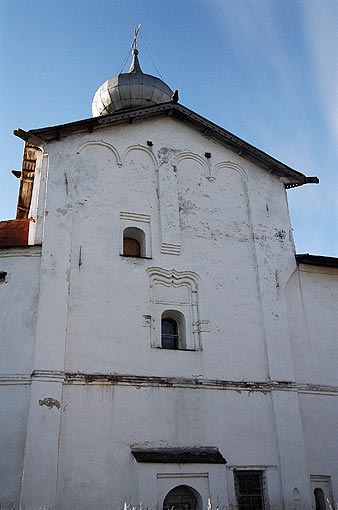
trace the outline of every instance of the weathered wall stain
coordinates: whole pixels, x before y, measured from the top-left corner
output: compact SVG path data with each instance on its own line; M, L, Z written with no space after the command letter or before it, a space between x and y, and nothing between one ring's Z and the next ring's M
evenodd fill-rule
M6 279L7 275L7 272L5 271L0 271L0 284L3 283L7 283Z
M51 409L54 407L55 407L58 409L60 409L60 402L57 400L51 397L47 397L49 398L41 399L39 401L39 405L41 406L45 406Z
M68 197L68 193L69 191L68 189L69 187L67 175L68 174L64 173L64 177L65 183L66 193Z
M162 147L159 151L158 149L157 155L159 163L160 166L174 160L175 156L181 152L183 152L181 150L177 150L170 148Z
M62 215L65 216L67 213L68 212L67 209L63 208L57 208L56 211Z
M281 240L284 240L286 237L286 231L283 229L276 229L275 237Z

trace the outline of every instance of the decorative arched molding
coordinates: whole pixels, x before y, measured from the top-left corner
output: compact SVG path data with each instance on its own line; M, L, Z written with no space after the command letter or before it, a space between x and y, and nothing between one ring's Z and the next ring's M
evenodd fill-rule
M173 165L177 167L180 162L184 160L189 159L199 163L203 170L205 174L205 176L209 179L211 175L209 162L197 154L189 151L184 151L186 152L180 152L176 157Z
M195 273L190 271L186 271L182 272L174 269L169 270L156 267L147 269L150 279L150 287L152 288L157 282L168 287L172 286L176 287L184 285L188 286L191 290L193 292L197 294L198 290L198 286L199 276Z
M298 488L299 487L294 487L293 492L293 497L294 501L298 501L302 498L300 496L300 492Z
M233 170L239 173L241 176L243 182L247 182L248 178L246 173L244 169L239 165L230 161L225 162L224 160L224 162L220 162L213 166L212 168L211 175L209 180L215 180L217 175L219 171L220 170L224 169L225 170Z
M80 154L86 147L91 146L100 146L105 147L111 150L114 154L116 158L117 165L120 167L122 165L122 161L119 154L118 150L112 145L102 140L99 140L95 141L90 141L83 143L78 149L76 154Z
M132 145L128 147L127 147L124 152L122 158L121 165L124 164L126 158L129 153L133 151L140 151L144 152L149 156L152 161L154 165L155 170L158 171L158 167L159 167L157 159L152 150L151 150L147 147L140 145Z
M200 321L199 314L199 276L195 273L191 271L178 271L174 269L169 270L156 267L152 267L147 270L149 276L150 292L150 303L151 311L149 324L151 328L151 347L161 347L161 315L167 310L176 310L184 315L186 328L185 335L185 348L189 350L201 350L201 331L209 331L208 325L208 321Z

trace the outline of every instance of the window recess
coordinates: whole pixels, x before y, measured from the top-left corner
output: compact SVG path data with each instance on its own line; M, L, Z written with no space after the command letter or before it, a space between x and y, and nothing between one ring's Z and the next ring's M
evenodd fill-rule
M161 347L165 349L174 349L172 350L184 349L186 348L185 337L185 319L183 314L175 310L168 310L162 313L161 322Z
M123 256L140 257L145 257L146 249L146 242L145 235L144 231L138 228L131 227L127 227L123 232Z
M199 317L199 304L198 285L199 279L197 274L189 271L184 271L168 270L156 267L147 269L150 279L150 320L146 320L146 324L150 326L150 335L151 347L178 350L201 350L201 335L202 331L208 331L208 321L201 321Z
M259 470L235 470L234 473L235 493L239 510L265 510L264 492L264 488L263 484L264 480L264 472Z
M152 258L151 241L150 215L124 212L120 212L120 255L128 257L143 258Z

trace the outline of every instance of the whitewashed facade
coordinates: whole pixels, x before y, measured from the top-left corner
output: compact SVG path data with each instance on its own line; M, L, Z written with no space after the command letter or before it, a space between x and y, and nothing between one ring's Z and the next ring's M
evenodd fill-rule
M1 358L2 434L0 493L1 508L80 510L122 508L125 502L161 510L168 491L181 485L193 488L199 510L207 510L208 498L223 508L241 508L236 476L259 473L262 509L315 509L314 489L321 488L332 504L338 499L338 373L337 368L338 260L321 257L296 258L285 187L305 183L305 178L253 148L242 149L206 121L178 104L165 103L164 107L145 107L107 115L102 123L90 121L27 133L27 145L38 153L29 216L35 219L30 225L29 246L0 248L2 338L3 354ZM161 316L177 319L180 339L176 349L162 349ZM126 228L132 237L142 230L141 257L124 257L123 236Z

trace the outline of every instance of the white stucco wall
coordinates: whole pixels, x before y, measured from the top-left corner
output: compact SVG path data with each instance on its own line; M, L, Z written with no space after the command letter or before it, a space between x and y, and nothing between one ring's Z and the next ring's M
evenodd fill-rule
M308 356L326 363L336 347L331 336L337 319L330 301L333 291L325 277L300 276L306 299L301 295L285 190L279 178L177 120L161 117L75 135L48 144L41 168L41 183L47 182L46 192L34 193L39 201L31 210L39 211L39 235L43 235L39 299L31 324L36 318L35 351L21 370L34 372L31 385L21 503L28 510L44 506L61 509L109 508L126 500L161 507L166 491L185 480L201 493L204 505L210 493L226 505L235 504L233 469L249 467L264 470L269 503L276 508L310 509L312 502L310 474L337 476L332 460L326 462L312 446L317 421L311 421L307 383L338 385L334 376L312 377ZM132 446L217 446L228 462L227 467L214 465L140 465L129 452ZM183 313L194 338L188 350L160 350L160 313L165 309L176 309ZM147 236L147 258L121 257L122 230L126 225L143 228ZM309 327L313 332L311 356L302 330ZM330 437L320 439L323 453L331 446ZM329 356L321 354L319 346L328 339ZM314 398L323 399L324 388L314 388ZM315 326L319 316L325 319L324 329ZM327 404L320 404L327 419L331 416Z
M2 355L0 359L0 374L29 375L32 371L34 352L34 343L36 331L36 324L39 290L40 266L40 259L41 251L40 247L25 247L21 248L0 248L0 270L7 273L5 282L0 284L0 300L1 318L0 333L2 349Z
M336 268L316 266L307 264L300 264L299 269L291 278L287 286L289 326L293 340L293 351L294 363L297 381L303 384L304 388L299 397L301 415L308 468L310 476L331 476L330 480L332 491L336 498L338 493L338 443L335 439L337 434L338 412L337 397L338 375L337 370L338 348L338 272Z
M1 454L0 459L0 502L1 508L9 509L11 504L18 508L20 500L20 493L30 391L30 376L32 371L34 352L34 346L39 288L40 256L40 247L30 247L28 248L0 248L0 270L7 273L5 280L0 286L0 333L1 345L0 368L0 400L1 404L0 435Z
M269 375L265 329L260 293L265 292L257 282L261 278L257 266L257 257L262 251L265 266L263 278L276 300L276 279L285 277L284 273L294 269L293 244L289 239L290 229L284 188L277 178L258 168L212 141L172 119L160 119L131 126L104 129L104 144L96 133L66 139L62 144L62 152L57 142L49 147L50 173L46 220L45 249L57 258L58 247L51 232L67 227L72 236L70 249L71 265L71 285L69 303L72 312L68 322L66 369L70 371L111 371L149 373L149 366L156 375L203 375L211 377L266 379ZM200 277L199 298L200 318L210 323L211 333L202 333L202 353L168 353L149 349L150 335L148 329L142 327L143 316L150 313L148 280L146 269L153 266L180 271L195 271ZM119 215L121 211L145 214L151 217L153 260L133 260L119 257ZM177 164L176 183L163 181L155 157L168 146L170 156L179 150L187 156ZM160 253L161 241L166 228L173 230L181 245L181 254L177 256ZM161 218L173 201L165 202L168 188L175 188L180 223L163 225ZM207 150L212 152L212 165L225 164L216 173L215 182L208 180L206 174L207 164L203 154ZM129 149L120 168L113 150L104 145L111 144L122 154ZM271 309L269 321L277 322L280 311ZM76 151L86 143L97 139L97 145L86 145L78 155ZM153 140L153 149L144 148L146 139ZM173 174L173 161L164 172ZM65 173L67 177L68 197L65 188ZM163 196L161 210L158 195ZM137 356L137 367L133 362L133 356ZM202 163L194 159L197 153ZM63 242L58 249L65 250ZM126 350L126 337L130 347Z
M227 476L231 467L240 465L267 466L271 477L277 474L278 455L271 404L270 394L212 390L207 389L127 387L95 384L80 385L76 383L65 387L59 472L59 483L58 504L60 508L71 509L96 506L100 508L115 507L116 501L138 503L142 501L146 507L157 503L156 475L170 472L193 473L207 473L213 489L210 494L210 484L202 494L205 508L209 495L225 504L234 503L231 488L227 483ZM172 465L164 464L150 465L137 463L131 453L131 447L185 446L204 445L208 441L218 446L229 465ZM271 489L270 504L278 504L281 489L278 477L276 487ZM252 448L260 437L260 448ZM193 476L190 483L197 483ZM254 417L250 422L248 416Z
M338 326L337 322L338 312L338 272L335 268L315 266L300 263L299 271L293 275L287 287L289 325L294 339L293 346L293 354L298 380L307 383L337 386L338 382L337 362L338 354Z
M337 397L336 393L332 394L328 393L322 395L308 393L300 395L299 399L303 425L304 437L309 474L312 476L323 476L330 477L330 482L334 501L337 502L338 486L338 469L337 460L338 456L337 433L338 414Z

